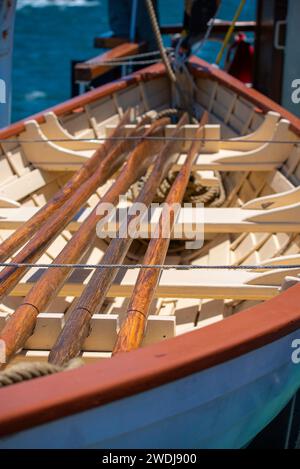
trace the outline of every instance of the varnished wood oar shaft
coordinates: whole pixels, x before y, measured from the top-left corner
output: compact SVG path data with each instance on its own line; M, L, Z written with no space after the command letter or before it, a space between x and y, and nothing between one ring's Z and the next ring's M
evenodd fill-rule
M152 142L148 140L143 140L135 149L131 154L117 179L99 203L91 213L87 219L54 261L54 263L72 263L79 262L96 237L96 226L101 218L97 213L98 206L102 203L106 203L117 204L120 194L126 193L130 186L144 174L151 163L155 154L160 151L163 141L159 140ZM71 272L70 268L61 268L53 269L49 268L41 277L33 287L25 298L23 303L13 314L5 326L0 335L0 339L4 340L6 347L6 356L7 362L13 356L16 351L23 347L27 340L33 332L36 322L37 315L47 307ZM170 120L165 118L158 121L152 125L145 135L157 135Z
M82 166L58 192L32 217L22 225L0 245L0 262L3 262L9 258L37 232L45 221L70 198L73 193L87 180L112 149L117 145L115 138L120 137L124 135L124 125L128 124L130 117L129 109L124 115L120 123L113 133L110 140L108 140L97 149L91 158L86 161Z
M100 310L106 297L108 291L116 276L119 269L105 268L100 270L96 270L78 301L75 308L69 315L64 328L51 351L48 359L52 364L63 365L80 353L84 342L90 331L90 324L92 316L95 312ZM168 172L174 161L176 154L176 148L179 143L173 140L166 143L157 157L153 168L149 177L135 201L138 204L142 203L146 208L151 203L161 182ZM101 264L121 264L125 257L133 241L133 237L126 237L113 239L107 249L104 256L101 260ZM180 121L172 136L177 137L182 126L188 122L188 118L186 114ZM139 216L134 214L128 216L126 222L127 226Z
M125 319L121 327L113 352L115 354L122 352L127 352L140 346L142 342L149 312L151 303L160 277L161 269L153 268L140 270L131 298ZM193 163L198 154L200 145L199 142L194 142L191 147L186 160L175 180L170 190L158 224L156 236L150 240L146 253L143 260L143 264L148 265L164 264L170 242L170 238L164 238L166 222L170 231L173 229L177 211L171 206L174 204L181 204L190 176ZM196 133L199 138L201 129Z
M92 194L112 176L125 160L126 152L136 144L135 140L124 140L117 145L102 161L95 170L94 174L81 185L65 203L65 204L56 211L42 226L25 246L12 260L12 262L19 263L33 262L38 259L47 248L53 241L56 236L67 226L79 209ZM4 268L0 273L0 298L11 291L23 275L27 269L24 267L19 268L13 266ZM145 135L151 134L155 129L160 127L160 121L155 121L146 132ZM142 129L132 131L135 135L145 131Z

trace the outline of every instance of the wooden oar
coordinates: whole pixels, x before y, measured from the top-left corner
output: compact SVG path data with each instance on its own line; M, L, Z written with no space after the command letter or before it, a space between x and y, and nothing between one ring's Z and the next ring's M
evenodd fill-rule
M140 346L142 342L152 300L160 277L161 269L155 268L140 269L127 312L126 317L120 329L113 353L127 352ZM177 209L172 204L181 204L183 199L190 176L193 163L199 152L200 142L194 142L189 151L186 161L177 176L170 190L166 200L166 204L163 209L159 220L155 237L150 240L146 253L143 260L143 264L148 265L160 265L164 263L167 253L170 241L170 237L164 237L166 232L165 229L167 223L170 231L172 230L176 219ZM197 132L197 138L200 138L203 131L202 126Z
M28 243L11 261L15 263L33 262L42 254L53 241L56 236L65 228L76 213L89 197L114 174L124 161L127 149L137 144L134 140L125 140L116 146L99 165L92 176L79 188L73 194L66 202L63 206L58 209L42 226ZM24 267L18 268L14 266L4 268L0 273L0 298L9 293L23 275L27 269ZM165 120L155 121L144 134L143 137L149 136L158 128L170 121ZM142 132L142 129L132 130L135 135Z
M59 365L66 363L72 358L78 355L82 348L84 341L89 334L92 315L101 308L106 297L108 291L116 276L119 269L105 268L100 270L96 270L85 289L82 295L76 303L76 307L69 315L64 328L51 351L49 357L49 362ZM161 182L167 174L177 154L176 149L179 143L175 140L171 140L166 143L156 159L155 164L150 175L135 201L136 205L142 203L146 208L151 203ZM121 238L116 238L111 241L109 246L106 251L104 256L101 260L101 264L121 264L125 257L133 241L134 236ZM171 137L178 137L182 126L189 122L186 114L181 119ZM127 227L137 218L138 214L128 215L126 222Z
M111 150L118 145L115 138L124 136L124 126L130 122L130 109L124 115L119 124L113 133L110 139L100 146L96 151L91 158L86 161L82 166L58 192L28 221L21 226L0 245L0 262L4 262L23 245L29 240L31 236L39 230L44 222L71 197L71 196L93 173L97 167L106 157Z
M153 161L154 156L159 152L164 142L162 139L152 142L148 140L144 140L137 146L128 159L115 182L107 192L83 224L54 261L54 263L62 264L79 262L96 237L96 225L102 217L97 214L99 206L103 203L117 204L120 195L126 193L130 186L144 174L149 166ZM37 315L45 309L54 297L70 274L72 269L66 267L59 268L49 268L36 283L25 298L23 303L13 314L5 326L0 335L0 340L4 341L6 348L6 358L8 362L10 357L23 346L33 332L36 322ZM145 136L150 135L162 135L163 128L170 122L168 118L163 118L151 125Z

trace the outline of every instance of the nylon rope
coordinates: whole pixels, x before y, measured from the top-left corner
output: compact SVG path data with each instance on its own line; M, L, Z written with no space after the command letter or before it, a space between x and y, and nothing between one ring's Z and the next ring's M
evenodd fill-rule
M75 358L71 360L64 366L59 366L52 364L48 362L25 362L17 363L0 372L0 388L18 383L25 381L55 374L59 372L63 372L70 371L74 369L78 368L84 365L84 361L80 358Z
M164 46L159 26L154 8L151 0L146 0L146 4L148 11L153 30L161 56L162 60L164 63L169 77L171 81L171 82L176 83L177 79L175 74L172 69L170 62L165 49Z

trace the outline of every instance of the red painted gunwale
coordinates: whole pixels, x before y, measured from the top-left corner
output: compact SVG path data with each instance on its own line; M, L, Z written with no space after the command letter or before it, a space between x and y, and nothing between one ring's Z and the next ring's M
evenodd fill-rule
M197 76L206 77L217 81L224 85L229 89L253 103L257 108L257 110L263 111L263 113L270 111L278 112L281 116L291 122L291 130L300 136L300 119L269 98L252 88L248 88L241 82L232 76L229 75L222 70L197 57L193 57L191 61L191 69L194 75Z
M298 330L300 339L300 284L266 302L203 329L143 348L136 351L83 367L83 368L22 383L0 390L0 436L4 436L112 402L153 388L220 364L268 344ZM284 109L256 91L249 89L232 77L201 60L193 58L192 72L197 76L206 76L218 81L251 101L263 112L273 110L290 120L292 129L300 135L300 120ZM101 97L108 96L135 83L163 76L165 73L162 65L155 65L122 80L102 87L51 109L58 115L69 112ZM11 137L24 129L23 121L0 131L0 139ZM32 116L42 122L42 113Z

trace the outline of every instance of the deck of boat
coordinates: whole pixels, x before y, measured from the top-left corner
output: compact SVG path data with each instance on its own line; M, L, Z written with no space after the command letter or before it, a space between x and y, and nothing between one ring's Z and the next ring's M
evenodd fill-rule
M205 126L205 143L193 167L193 175L199 186L208 190L222 186L226 196L219 208L210 207L208 202L204 210L205 236L204 246L196 251L182 249L182 244L172 243L165 264L218 265L268 265L268 272L238 271L167 271L163 273L151 310L143 345L145 345L204 327L278 294L285 277L290 271L270 269L270 263L299 265L300 249L299 222L300 200L298 188L300 178L300 156L298 138L287 120L275 112L264 113L249 99L217 81L206 77L196 77L196 113L199 117L206 110L209 114L209 124ZM132 108L132 124L127 126L128 133L136 124L136 118L146 114L153 115L173 106L177 99L167 78L159 74L149 79L141 79L125 86L119 84L98 96L96 92L64 106L56 113L48 112L25 122L0 143L0 236L3 241L40 209L69 179L115 129L126 109ZM34 333L14 360L45 360L65 322L92 275L93 269L75 270L46 309L39 314ZM109 356L124 316L137 274L135 270L128 270L118 276L100 310L93 316L91 333L84 343L82 355L87 361ZM88 199L74 218L55 238L37 262L47 264L55 261L58 254L67 244L114 181L114 175ZM0 329L22 303L24 298L43 273L44 269L30 268L22 279L3 299L0 308ZM99 264L108 246L108 240L97 239L80 261L86 264ZM145 249L145 241L136 242L126 258L124 263L140 263ZM180 145L178 159L172 170L177 172L184 163L190 141L184 140ZM197 125L186 125L181 135L185 139L194 138ZM169 137L174 129L174 124L165 127L165 138ZM189 220L188 209L182 209L181 220ZM181 222L179 217L176 227L179 231ZM297 274L299 270L291 269L292 274ZM275 195L274 201L267 198ZM189 236L194 233L191 226Z

